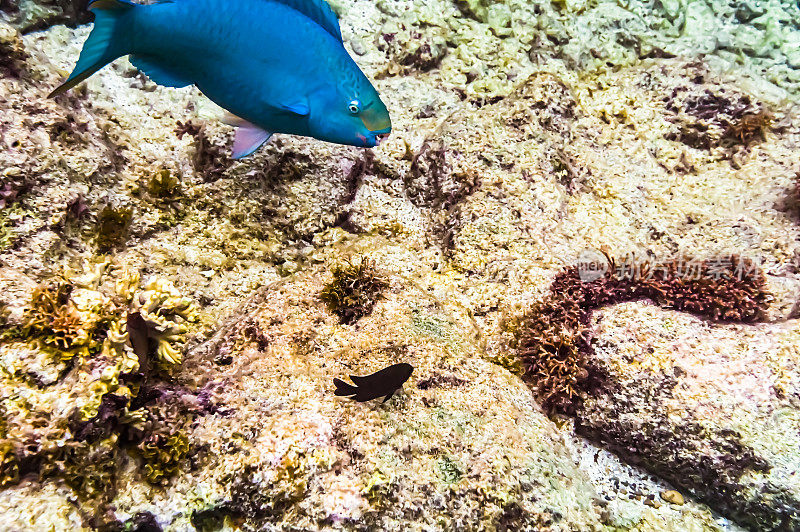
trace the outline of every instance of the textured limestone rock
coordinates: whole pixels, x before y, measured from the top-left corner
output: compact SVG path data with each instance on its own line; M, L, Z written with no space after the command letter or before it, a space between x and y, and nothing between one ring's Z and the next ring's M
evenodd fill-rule
M98 405L89 383L102 379L110 359L101 359L70 373L68 363L4 341L0 348L4 372L0 433L57 451L30 461L0 445L0 512L17 529L156 526L179 530L239 524L270 529L388 527L452 529L445 515L460 515L458 526L493 528L716 530L731 527L694 496L747 525L775 526L796 502L797 446L793 440L796 319L757 328L711 327L701 320L635 303L610 310L599 326L637 332L601 334L596 350L611 379L577 421L580 430L664 478L651 478L575 435L568 420L558 433L511 370L516 364L503 323L545 293L553 276L588 249L669 257L741 254L761 261L775 298L768 319L785 320L798 306L800 235L797 221L798 119L784 98L796 90L794 4L781 2L732 7L716 3L430 2L357 0L337 3L345 41L391 108L394 132L379 149L367 151L279 135L253 157L234 163L228 156L232 130L216 121L217 109L194 90L158 88L122 59L55 102L44 97L71 69L89 27L17 34L72 14L23 19L14 2L0 2L7 17L0 30L0 322L19 325L31 289L67 266L108 253L120 267L173 282L176 292L198 303L200 321L189 332L180 370L135 381L126 407L112 397ZM330 269L348 254L369 258L392 279L384 300L353 326L342 325L318 297ZM405 392L385 404L358 405L329 396L331 377L372 371L407 356L418 367ZM705 337L701 348L727 350L734 368L747 361L745 386L719 385L704 372L720 366L710 351L691 365L691 349L653 373L623 359L625 349L648 361L674 340L656 325L683 323L683 338ZM665 443L656 449L648 432L639 455L624 448L631 431L616 417L621 408L633 424L640 415ZM98 407L94 419L70 421L68 413L80 402ZM692 484L681 484L672 467L677 457L661 451L683 443L679 462ZM660 502L662 493L676 487L687 499L683 506ZM729 489L712 496L696 478L716 480ZM115 498L88 496L113 483ZM714 39L694 30L714 27ZM283 276L289 280L252 295ZM727 69L741 59L747 69Z
M180 476L163 495L179 513L161 507L160 499L150 501L140 486L128 485L113 502L119 515L148 511L174 526L206 516L243 521L247 528L265 526L315 528L325 525L387 528L444 527L459 521L474 526L498 527L537 523L551 530L596 528L599 523L591 485L575 465L553 425L532 405L530 391L512 374L482 360L474 326L463 312L452 316L447 307L397 276L370 314L351 325L344 325L318 297L329 275L304 274L297 278L265 288L247 310L205 344L187 355L183 371L176 377L211 390L220 414L206 417L189 432L190 440L201 443L197 472ZM403 391L387 402L358 403L332 395L332 377L369 373L401 360L416 366Z
M20 31L25 32L44 29L56 24L63 24L74 25L89 22L93 16L86 10L89 0L4 0L0 5L0 17L4 18Z
M608 308L594 315L598 335L594 338L596 361L608 374L607 382L577 415L576 431L603 443L627 459L692 492L723 513L753 530L791 530L800 526L800 486L797 475L800 459L794 450L800 445L800 354L797 321L758 325L704 325L686 314L670 313L637 302Z

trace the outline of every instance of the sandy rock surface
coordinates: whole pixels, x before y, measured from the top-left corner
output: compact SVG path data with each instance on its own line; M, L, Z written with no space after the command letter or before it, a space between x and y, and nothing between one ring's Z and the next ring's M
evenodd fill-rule
M792 530L800 525L798 351L800 283L800 122L795 109L799 78L797 5L790 2L631 2L335 1L346 46L381 93L392 114L393 134L381 147L370 151L279 134L249 159L231 161L232 129L218 121L221 111L194 88L160 88L122 58L64 96L45 98L70 71L89 30L86 14L74 2L0 1L0 512L14 530L407 529L430 530ZM570 296L549 291L553 278L587 257L651 262L743 256L763 274L763 309L753 323L722 323L641 300L590 309L578 333L555 321L555 338L582 337L576 356L593 372L568 415L541 407L539 384L525 377L518 318L546 299ZM415 365L413 376L389 402L356 403L333 395L332 378L367 374L399 361ZM324 293L358 302L344 319ZM368 265L337 287L337 273L355 265Z

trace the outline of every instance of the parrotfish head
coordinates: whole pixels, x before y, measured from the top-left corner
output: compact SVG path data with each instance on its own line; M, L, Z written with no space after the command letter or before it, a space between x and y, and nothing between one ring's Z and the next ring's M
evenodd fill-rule
M343 84L339 87L320 90L311 98L309 126L311 135L322 140L348 145L363 147L376 147L391 133L391 119L388 111L375 89L359 71L364 80L360 84Z

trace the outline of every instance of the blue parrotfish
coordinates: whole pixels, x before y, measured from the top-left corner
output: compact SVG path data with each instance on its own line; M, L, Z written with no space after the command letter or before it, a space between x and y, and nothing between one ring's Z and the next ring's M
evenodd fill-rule
M350 396L359 403L380 397L384 397L383 403L388 401L393 395L410 377L414 368L409 363L398 363L385 368L367 376L360 376L350 375L351 380L355 383L355 386L347 383L337 378L332 379L336 388L334 394L338 396Z
M124 55L153 81L166 87L184 87L194 84L209 98L230 113L227 122L237 127L233 150L235 159L254 153L275 132L307 136L335 143L373 148L389 135L391 128L390 116L377 91L345 49L336 15L324 0L165 0L144 6L124 0L94 0L88 6L95 15L95 23L71 75L51 96L67 91L112 61Z

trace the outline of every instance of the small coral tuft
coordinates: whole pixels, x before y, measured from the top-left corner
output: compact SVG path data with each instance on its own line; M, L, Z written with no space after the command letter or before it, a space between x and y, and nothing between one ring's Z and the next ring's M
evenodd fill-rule
M774 117L768 110L759 110L745 113L735 121L728 124L722 137L723 142L745 146L748 146L756 140L766 140L766 135L772 128Z
M82 325L81 317L78 313L70 296L73 289L72 285L65 283L38 286L33 292L30 305L24 316L24 329L26 334L41 335L46 343L65 350L77 345L87 343L87 334Z
M229 156L226 147L210 137L205 126L195 124L189 120L185 123L178 121L175 133L179 139L188 134L193 137L195 150L193 161L195 173L205 182L212 182L221 178L233 162Z
M185 432L178 430L177 431L164 433L154 432L148 435L146 439L138 445L138 449L144 461L144 474L149 483L162 484L179 471L181 462L187 455L189 451L189 439Z
M196 321L196 309L192 301L182 295L171 282L161 279L155 279L147 283L144 290L134 297L133 308L139 314L146 325L148 337L156 341L156 354L160 363L165 366L173 366L181 363L182 355L179 349L185 339L185 334L188 330L187 322Z
M179 192L180 186L180 180L168 169L161 169L151 177L147 185L147 189L150 194L157 198L169 198L174 196Z
M362 257L354 261L349 260L342 264L336 266L332 269L333 280L324 287L320 295L321 299L327 304L329 309L339 317L343 324L353 324L363 317L371 313L378 300L382 297L382 293L389 285L388 279L376 271L374 261Z
M123 244L127 236L128 232L133 216L133 210L128 207L115 207L107 204L97 215L97 232L96 241L99 251L106 252Z

